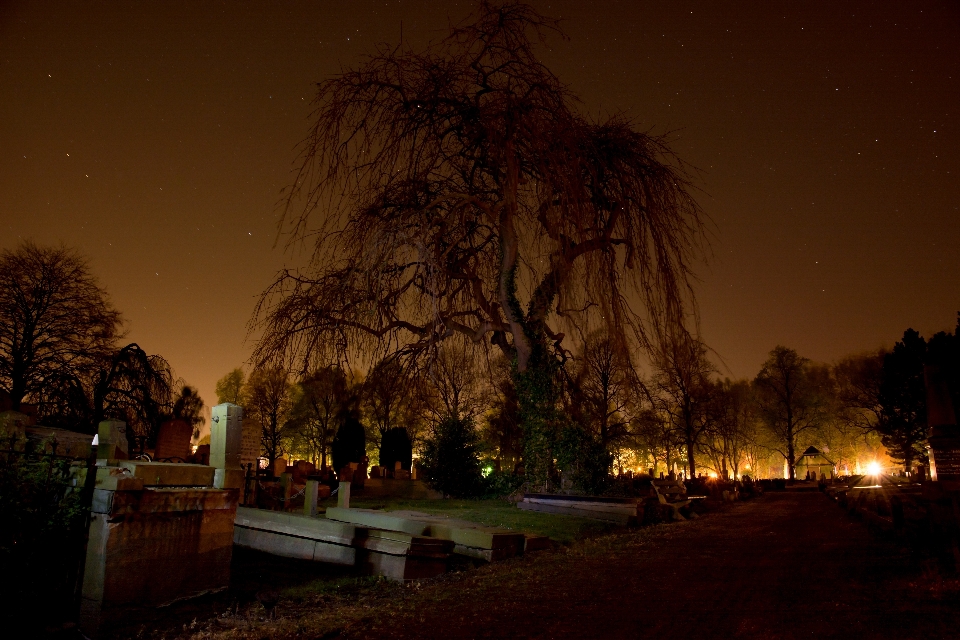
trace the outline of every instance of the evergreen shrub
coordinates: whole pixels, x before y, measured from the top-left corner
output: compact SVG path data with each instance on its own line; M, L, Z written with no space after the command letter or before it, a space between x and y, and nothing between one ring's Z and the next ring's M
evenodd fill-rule
M449 417L435 425L430 436L425 443L421 463L425 480L436 490L455 498L467 498L478 497L484 494L484 479L482 475L480 455L480 442L472 419Z

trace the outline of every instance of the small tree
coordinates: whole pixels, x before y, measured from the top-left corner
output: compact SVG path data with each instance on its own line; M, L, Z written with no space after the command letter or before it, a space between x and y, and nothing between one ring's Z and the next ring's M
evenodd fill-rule
M396 462L400 462L401 468L410 471L412 463L412 446L409 435L403 427L396 427L386 432L382 437L379 454L379 464L390 470L394 470Z
M448 417L435 425L430 436L424 444L421 462L425 479L433 487L444 494L457 498L475 497L483 494L483 480L480 457L480 442L471 418Z
M253 419L257 420L262 427L261 447L268 460L271 469L277 458L284 453L287 434L284 429L292 406L292 388L287 371L280 367L256 368L250 375L243 395L247 399L245 408Z
M624 440L628 434L629 419L627 412L629 393L633 386L632 368L628 358L614 347L609 337L601 331L588 335L579 356L574 360L573 373L570 378L569 413L577 417L581 423L589 428L604 448L609 449Z
M198 437L201 428L205 420L203 416L204 400L200 397L196 388L189 385L183 385L175 399L170 414L171 419L182 420L190 425L193 431L193 438Z
M217 381L215 390L218 400L218 404L227 403L227 402L242 406L243 402L242 392L243 392L245 377L242 368L235 368Z
M351 407L342 411L340 418L340 424L331 446L332 462L337 473L350 463L354 462L360 463L366 454L366 433L356 410Z
M706 429L710 426L709 413L715 388L710 378L716 370L706 357L707 348L700 339L681 330L662 337L654 358L655 371L652 383L653 399L660 413L667 417L685 449L687 467L691 477L696 477L697 470L695 455Z
M322 469L327 468L328 454L332 439L340 425L343 413L355 399L344 370L337 366L327 366L316 370L301 379L297 386L296 398L294 402L290 424L301 447L308 449L319 462Z

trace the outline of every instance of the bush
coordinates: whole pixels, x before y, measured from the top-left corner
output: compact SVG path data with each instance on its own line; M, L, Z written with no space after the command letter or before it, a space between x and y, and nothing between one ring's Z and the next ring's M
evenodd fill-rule
M486 498L501 498L509 496L521 489L525 481L524 477L511 472L497 471L491 471L484 479L484 491L483 496Z
M604 492L609 482L609 471L612 461L612 457L599 440L578 425L570 424L562 429L557 449L557 462L561 469L567 471L575 489L589 494L598 495Z
M401 427L397 427L388 430L384 433L381 442L379 454L379 465L393 471L395 467L395 463L399 461L402 469L410 471L412 462L412 446L407 430Z
M478 497L484 493L484 479L481 472L480 449L479 439L471 419L448 417L434 427L430 438L426 440L421 460L424 478L435 490L456 498Z
M44 624L63 615L69 615L74 575L78 558L78 542L82 534L83 514L80 506L79 491L70 491L70 466L68 461L47 456L36 457L12 454L0 456L0 573L4 578L0 591L0 623L6 628L43 604Z
M350 415L343 421L336 434L331 446L331 454L334 471L339 474L340 470L352 462L361 462L366 454L366 439L363 425L355 416Z

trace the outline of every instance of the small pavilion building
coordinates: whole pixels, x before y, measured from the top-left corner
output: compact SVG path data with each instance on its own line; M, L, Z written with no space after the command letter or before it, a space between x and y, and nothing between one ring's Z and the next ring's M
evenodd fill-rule
M835 473L835 466L834 462L827 458L820 450L813 446L809 446L804 452L795 465L795 477L798 479L815 480L819 480L821 477L827 479L833 478Z

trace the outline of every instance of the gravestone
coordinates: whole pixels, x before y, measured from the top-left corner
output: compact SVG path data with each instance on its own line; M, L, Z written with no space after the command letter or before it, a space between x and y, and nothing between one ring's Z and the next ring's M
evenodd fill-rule
M258 461L262 436L262 426L258 421L248 418L242 420L242 427L240 461L242 468L247 468L247 464L252 464L255 470L258 466Z
M106 420L99 423L97 438L97 466L115 465L117 460L123 460L128 459L128 443L126 435L126 423L118 420Z
M368 464L368 457L364 455L360 463L351 463L356 464L352 478L353 485L360 489L364 488L367 476Z
M350 508L351 484L349 481L340 481L337 496L337 506L344 509Z
M304 492L304 515L310 516L312 517L317 515L317 504L319 496L320 481L311 479L307 480Z
M210 465L217 469L214 480L214 487L219 489L226 488L241 488L243 481L243 473L241 465L241 450L243 411L242 407L231 403L222 403L212 408L211 415Z
M193 430L190 424L183 420L170 420L163 423L159 429L154 458L158 460L178 458L186 462L190 454L190 443Z

